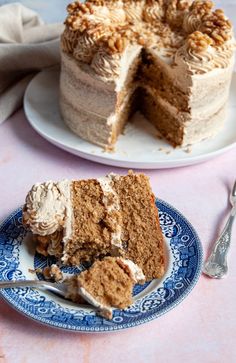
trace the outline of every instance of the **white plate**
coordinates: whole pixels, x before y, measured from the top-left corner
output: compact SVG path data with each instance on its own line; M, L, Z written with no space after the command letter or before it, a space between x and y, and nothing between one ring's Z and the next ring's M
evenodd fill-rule
M177 167L195 164L208 160L227 151L236 145L236 129L235 125L236 103L236 74L234 74L231 89L228 117L223 131L216 137L212 140L207 140L195 145L190 149L174 149L164 141L160 140L156 137L157 133L156 129L149 123L145 119L141 114L137 113L134 117L134 122L128 124L125 130L125 134L120 136L114 153L105 152L102 148L83 140L71 132L64 123L60 115L58 99L59 81L59 70L54 68L39 73L31 82L26 92L24 102L24 107L27 118L34 129L43 137L53 144L67 151L86 159L109 165L121 167L132 168L152 169Z

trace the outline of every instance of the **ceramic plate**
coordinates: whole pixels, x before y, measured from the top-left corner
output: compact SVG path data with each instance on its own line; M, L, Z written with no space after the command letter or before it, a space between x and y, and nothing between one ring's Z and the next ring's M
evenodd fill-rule
M190 148L180 149L174 149L163 140L158 139L156 130L141 114L137 113L133 118L133 122L128 124L125 130L125 134L119 137L114 153L105 152L102 148L83 140L71 132L64 123L60 115L58 101L59 71L54 69L44 71L36 76L31 82L25 95L24 106L26 115L31 125L39 134L50 142L59 147L83 158L109 165L121 167L149 169L177 167L195 164L209 159L225 152L236 145L236 129L235 124L236 102L236 74L234 74L231 92L228 117L224 130L216 137L212 140L206 140Z
M198 236L189 222L175 209L164 201L158 200L156 202L159 209L160 222L165 239L165 246L167 261L167 269L163 278L159 280L154 280L144 285L136 285L133 292L134 298L134 304L125 310L114 310L113 319L109 321L96 315L93 309L85 306L80 306L57 296L52 293L30 288L15 288L0 290L3 297L16 309L27 316L39 322L55 327L73 331L98 332L115 331L136 326L154 319L169 311L182 301L189 293L195 285L200 275L202 263L202 248ZM15 280L41 278L28 270L38 268L42 268L53 263L53 259L49 259L39 256L35 251L31 238L22 225L22 209L20 208L12 213L3 223L0 227L0 280ZM85 267L81 266L78 270L71 268L64 268L64 272L69 274L78 272Z

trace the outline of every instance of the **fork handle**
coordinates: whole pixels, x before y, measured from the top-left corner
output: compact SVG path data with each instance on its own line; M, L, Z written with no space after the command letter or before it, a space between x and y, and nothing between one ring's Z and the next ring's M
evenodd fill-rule
M227 262L227 257L230 246L231 240L231 236L232 228L236 213L236 207L232 208L230 216L223 231L220 236L216 241L211 254L205 263L203 272L211 277L216 278L220 278L224 277L227 273L228 269Z
M10 280L12 281L0 281L0 289L5 288L25 287L45 287L46 282L42 281L35 280L20 280L14 281Z

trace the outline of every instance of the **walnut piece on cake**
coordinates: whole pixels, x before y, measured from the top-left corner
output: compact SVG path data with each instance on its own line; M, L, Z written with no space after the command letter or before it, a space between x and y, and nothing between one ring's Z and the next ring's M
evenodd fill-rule
M203 32L197 31L189 35L189 36L187 40L188 46L189 48L198 53L198 52L202 52L206 50L209 46L213 44L213 40L206 34L201 33Z
M200 28L202 32L212 38L213 42L213 45L218 46L220 46L232 38L232 26L231 22L227 19L223 11L224 10L217 10L207 15L203 18L203 22L201 28Z

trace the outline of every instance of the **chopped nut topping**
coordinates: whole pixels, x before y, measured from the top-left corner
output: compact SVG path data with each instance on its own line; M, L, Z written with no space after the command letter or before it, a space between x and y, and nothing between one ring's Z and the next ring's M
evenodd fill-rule
M183 44L186 38L190 48L197 50L201 52L210 44L216 47L220 46L232 37L232 27L230 22L225 16L223 10L212 10L214 3L210 0L196 0L191 3L191 0L124 0L120 2L112 0L88 0L84 3L76 1L68 5L67 9L69 14L65 22L66 26L65 32L72 31L74 35L79 37L83 34L87 34L93 38L99 47L107 48L107 50L110 54L123 52L128 43L136 43L142 46L148 46L151 44L161 45L172 49L176 49ZM73 48L77 43L72 33L68 40L68 36L62 36L62 48L69 53L73 53ZM196 18L199 22L197 27L188 32L184 32L183 25L186 14L191 16L192 21ZM117 9L120 11L128 11L130 5L134 11L134 15L140 12L141 15L131 21L128 16L119 22L119 12L113 16ZM188 38L188 34L196 29L200 32L195 32ZM119 3L119 8L117 8L116 2Z
M73 2L67 6L67 10L69 14L74 14L80 12L86 14L84 13L88 13L92 14L93 13L93 9L90 3L86 2L87 3Z
M138 42L139 44L144 46L146 43L145 39L141 36L138 38Z
M122 53L126 47L128 43L128 41L126 37L121 37L121 35L119 34L113 34L113 35L105 39L103 39L103 44L106 45L110 54L118 53Z
M190 8L190 12L191 12L197 16L203 17L204 15L209 14L214 6L214 3L210 0L204 1L206 0L195 0L191 6Z
M189 36L187 40L188 47L194 51L199 53L202 52L207 49L210 44L211 46L213 42L211 38L207 35L199 31L196 31L190 35Z
M98 40L104 37L111 35L114 29L111 27L105 26L101 23L99 24L95 24L94 26L90 26L87 30L88 35L92 36L94 40Z
M230 39L231 39L232 35L232 26L231 22L227 19L223 11L221 10L216 10L216 11L207 15L203 18L203 23L200 29L202 32L206 34L213 39L214 43L212 43L216 46L219 46L223 44Z

